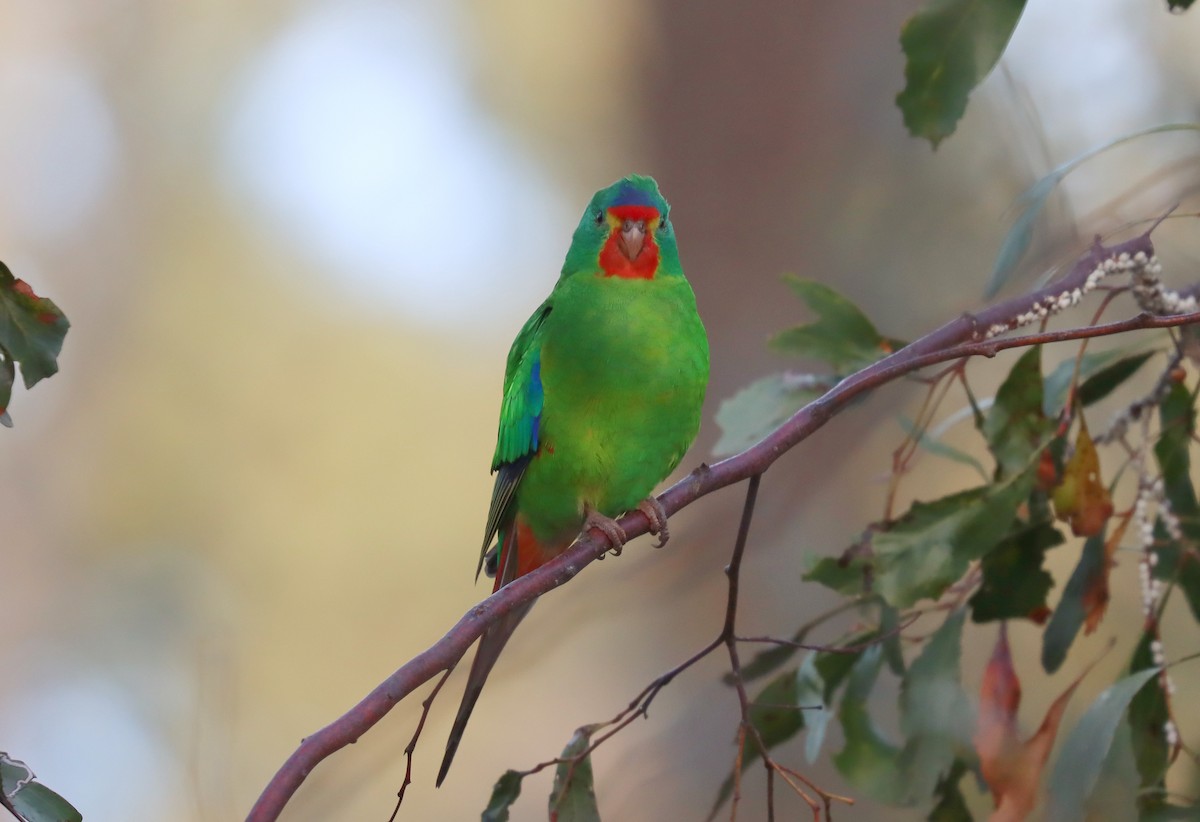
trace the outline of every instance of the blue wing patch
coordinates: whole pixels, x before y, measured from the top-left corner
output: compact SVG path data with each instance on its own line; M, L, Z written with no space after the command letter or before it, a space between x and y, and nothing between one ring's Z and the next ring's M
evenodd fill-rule
M516 490L527 466L538 448L544 397L540 373L540 330L551 309L548 301L531 316L515 340L508 356L497 443L491 470L497 474L488 514L479 568L492 540L507 520Z

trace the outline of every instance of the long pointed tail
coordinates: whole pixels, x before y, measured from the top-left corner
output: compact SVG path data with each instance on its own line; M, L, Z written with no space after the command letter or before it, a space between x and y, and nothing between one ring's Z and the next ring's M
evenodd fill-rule
M481 637L469 675L464 694L448 740L444 757L435 784L440 787L449 770L467 723L488 676L515 629L533 606L532 602L513 611L488 629Z

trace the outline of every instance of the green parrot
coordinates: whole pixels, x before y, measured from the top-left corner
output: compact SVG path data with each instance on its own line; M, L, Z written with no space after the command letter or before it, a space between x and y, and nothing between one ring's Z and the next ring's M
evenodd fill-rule
M557 284L520 331L507 357L497 444L491 467L496 476L476 577L485 563L495 575L495 591L565 551L584 528L600 527L618 553L626 537L613 518L637 507L645 512L662 544L667 536L665 512L649 494L676 467L698 432L709 373L709 346L691 288L682 271L669 206L652 177L631 175L596 193L576 229ZM482 635L436 783L442 785L482 687L510 636L533 603L503 617Z

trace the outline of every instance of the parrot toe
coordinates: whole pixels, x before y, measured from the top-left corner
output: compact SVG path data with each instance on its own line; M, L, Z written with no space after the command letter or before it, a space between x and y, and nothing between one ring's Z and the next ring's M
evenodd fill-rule
M611 553L615 556L620 556L627 538L625 532L615 520L600 513L588 504L585 508L586 515L583 526L583 531L593 527L601 531L608 539L611 545ZM608 552L598 557L602 559Z
M648 497L637 505L637 509L646 516L650 524L649 532L653 535L658 536L658 540L653 547L658 548L665 546L669 539L669 530L667 520L667 514L661 503L655 497Z

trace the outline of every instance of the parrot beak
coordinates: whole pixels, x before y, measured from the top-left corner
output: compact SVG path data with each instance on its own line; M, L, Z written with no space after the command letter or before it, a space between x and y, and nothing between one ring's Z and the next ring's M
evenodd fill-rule
M627 219L622 222L618 244L621 251L628 260L635 261L643 249L646 233L646 220L639 220Z

